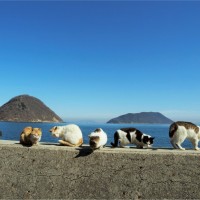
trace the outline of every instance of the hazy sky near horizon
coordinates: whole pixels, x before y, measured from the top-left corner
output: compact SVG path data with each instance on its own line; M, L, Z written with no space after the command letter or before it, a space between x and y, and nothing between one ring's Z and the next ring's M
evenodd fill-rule
M66 120L77 119L107 120L123 114L150 111L160 112L173 120L186 120L200 123L200 95L199 91L200 81L200 1L34 1L0 1L0 64L1 72L0 89L1 93L0 106L15 96L23 94L28 94L40 99L60 116Z

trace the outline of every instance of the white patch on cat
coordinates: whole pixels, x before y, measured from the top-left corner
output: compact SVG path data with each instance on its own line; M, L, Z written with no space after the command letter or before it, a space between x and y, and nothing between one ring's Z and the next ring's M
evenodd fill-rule
M83 138L81 129L77 125L73 124L69 124L71 125L61 126L56 126L51 129L50 130L50 131L54 137L61 138L61 140L59 140L60 143L64 145L71 146L79 146L83 144Z
M90 140L89 142L90 146L93 150L96 149L97 149L101 148L105 146L107 142L107 134L100 128L98 129L97 129L88 135Z
M126 135L127 135L127 133L121 130L117 130L119 137L120 147L123 147L131 143L135 140L135 136L134 136L136 131L132 132L130 132L130 135L134 138L131 138L131 142L129 141Z
M199 150L198 145L198 144L200 137L200 127L193 124L189 122L176 122L172 124L171 125L169 131L170 141L172 145L175 149L179 149L184 150L186 149L181 146L181 145L185 140L186 138L189 139L194 147L195 150Z
M33 134L31 134L30 137L31 142L34 144L34 143L38 143L41 139L41 136Z

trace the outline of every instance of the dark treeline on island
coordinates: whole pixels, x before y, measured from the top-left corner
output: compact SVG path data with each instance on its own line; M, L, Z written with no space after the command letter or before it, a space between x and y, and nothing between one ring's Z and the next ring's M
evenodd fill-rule
M20 122L63 122L63 120L49 108L40 100L34 97L27 95L21 95L16 97L15 97L10 100L2 106L0 108L0 121Z
M130 113L123 115L120 116L112 119L107 122L107 123L120 124L127 124L140 123L157 124L171 124L173 121L165 116L158 112L142 112L140 113Z

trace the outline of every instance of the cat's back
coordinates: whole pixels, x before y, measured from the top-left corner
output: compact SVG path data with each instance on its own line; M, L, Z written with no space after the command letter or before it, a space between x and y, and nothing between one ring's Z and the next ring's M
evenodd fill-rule
M31 133L33 129L32 127L25 127L22 131L20 135L20 142L21 144L25 144L29 142L28 141L29 136Z
M64 134L63 136L64 140L69 141L74 144L75 143L81 139L83 138L82 132L78 125L74 124L68 124L70 125L63 126Z
M62 126L65 133L71 133L75 134L80 133L82 134L82 132L79 126L75 124L71 124L63 126Z
M97 128L96 130L91 133L90 133L89 137L90 139L89 143L91 148L94 149L101 147L105 145L106 145L107 141L107 135L101 128Z
M90 134L90 136L99 137L102 142L102 143L106 143L107 141L107 134L100 128L97 129L93 132Z
M126 138L127 136L128 135L136 134L134 133L138 130L135 128L120 128L122 129L118 129L116 132L119 136L121 138Z
M179 134L187 134L188 136L199 133L199 127L196 125L190 122L178 121L176 122L175 122L170 125L169 132L169 137L172 138L176 135Z

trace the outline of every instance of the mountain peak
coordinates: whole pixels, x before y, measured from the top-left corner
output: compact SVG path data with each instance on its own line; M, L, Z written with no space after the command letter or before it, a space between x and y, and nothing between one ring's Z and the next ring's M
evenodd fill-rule
M62 119L57 115L48 107L40 100L32 96L26 94L24 95L20 95L15 97L11 99L6 103L2 106L0 108L0 121L4 121L25 122L62 122Z
M125 123L129 124L136 123L143 123L156 124L154 123L163 124L169 124L173 122L172 120L166 117L162 114L158 112L143 112L139 113L128 113L112 119L107 122L108 123L112 123L116 124Z

